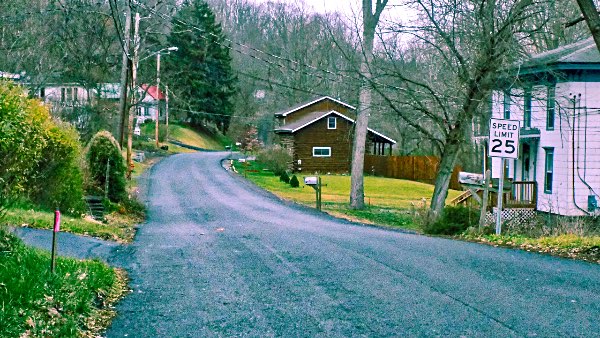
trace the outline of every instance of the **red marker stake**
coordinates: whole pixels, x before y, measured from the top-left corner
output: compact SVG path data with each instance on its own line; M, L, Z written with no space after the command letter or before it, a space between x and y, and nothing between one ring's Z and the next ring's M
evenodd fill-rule
M54 224L53 231L52 248L51 259L51 273L54 273L55 269L56 258L57 244L57 234L60 230L60 211L57 209L55 212Z

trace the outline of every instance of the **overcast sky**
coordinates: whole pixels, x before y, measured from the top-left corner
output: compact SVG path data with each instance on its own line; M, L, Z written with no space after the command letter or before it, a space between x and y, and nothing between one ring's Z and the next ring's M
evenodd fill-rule
M362 0L303 0L305 4L312 8L317 12L324 13L337 12L347 17L352 18L355 13L360 14ZM397 6L401 1L399 0L389 0L389 3L383 15L385 18L396 17L405 17L406 8L401 8ZM295 3L297 0L253 0L257 2L263 2L274 1L284 3Z

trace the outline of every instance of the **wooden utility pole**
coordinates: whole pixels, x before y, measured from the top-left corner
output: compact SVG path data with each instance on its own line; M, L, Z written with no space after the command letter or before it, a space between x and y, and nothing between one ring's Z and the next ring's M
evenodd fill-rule
M139 13L135 13L134 36L133 57L132 68L132 95L133 103L130 107L129 112L129 117L127 137L127 177L131 179L131 173L133 164L132 159L132 148L133 130L134 116L136 111L137 105L137 90L136 85L137 75L138 57L140 44L139 29L140 16Z
M161 53L160 50L157 54L157 77L156 84L157 82L156 89L156 113L155 130L155 134L156 148L159 148L159 127L160 105L160 69Z
M168 85L166 85L165 88L165 110L166 128L166 132L165 141L167 141L169 136L169 92Z
M599 15L593 0L577 0L578 5L589 28L596 44L597 47L600 51L600 15Z
M120 89L119 110L120 114L119 133L119 143L122 149L124 145L124 134L127 112L127 94L129 67L130 30L131 22L131 13L129 5L126 6L125 21L125 26L123 46L122 57L122 66L120 78Z
M481 231L483 228L485 224L485 220L487 212L487 207L489 195L489 190L491 174L491 170L489 168L485 173L483 191L483 195L481 205L480 217L479 222L479 230Z

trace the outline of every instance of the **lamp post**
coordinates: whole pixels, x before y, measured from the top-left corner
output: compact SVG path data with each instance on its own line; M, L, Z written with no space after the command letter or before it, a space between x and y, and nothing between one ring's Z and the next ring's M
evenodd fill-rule
M136 87L137 67L139 63L157 54L157 102L156 125L156 145L158 148L158 121L160 105L160 101L158 87L158 83L160 80L159 74L160 64L160 56L162 52L166 51L170 54L170 51L177 51L178 47L172 47L164 48L155 52L154 52L147 56L138 60L137 52L139 48L139 37L137 33L140 17L136 12L134 43L134 54L132 74L132 81L134 104L138 104L135 100L137 88ZM127 153L128 177L130 178L133 163L131 159L132 150L133 118L133 113L130 111L129 119L128 132Z

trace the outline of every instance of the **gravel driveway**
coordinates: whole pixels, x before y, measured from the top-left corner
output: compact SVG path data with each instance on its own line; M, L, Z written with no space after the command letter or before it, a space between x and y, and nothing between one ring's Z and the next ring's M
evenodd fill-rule
M150 173L147 200L149 219L140 229L134 243L116 250L109 262L125 267L130 272L132 292L117 307L119 314L107 332L107 337L219 337L242 336L260 337L437 336L597 336L600 331L600 266L525 252L393 231L349 223L305 208L282 202L223 169L219 162L228 153L195 153L172 156L155 165Z

